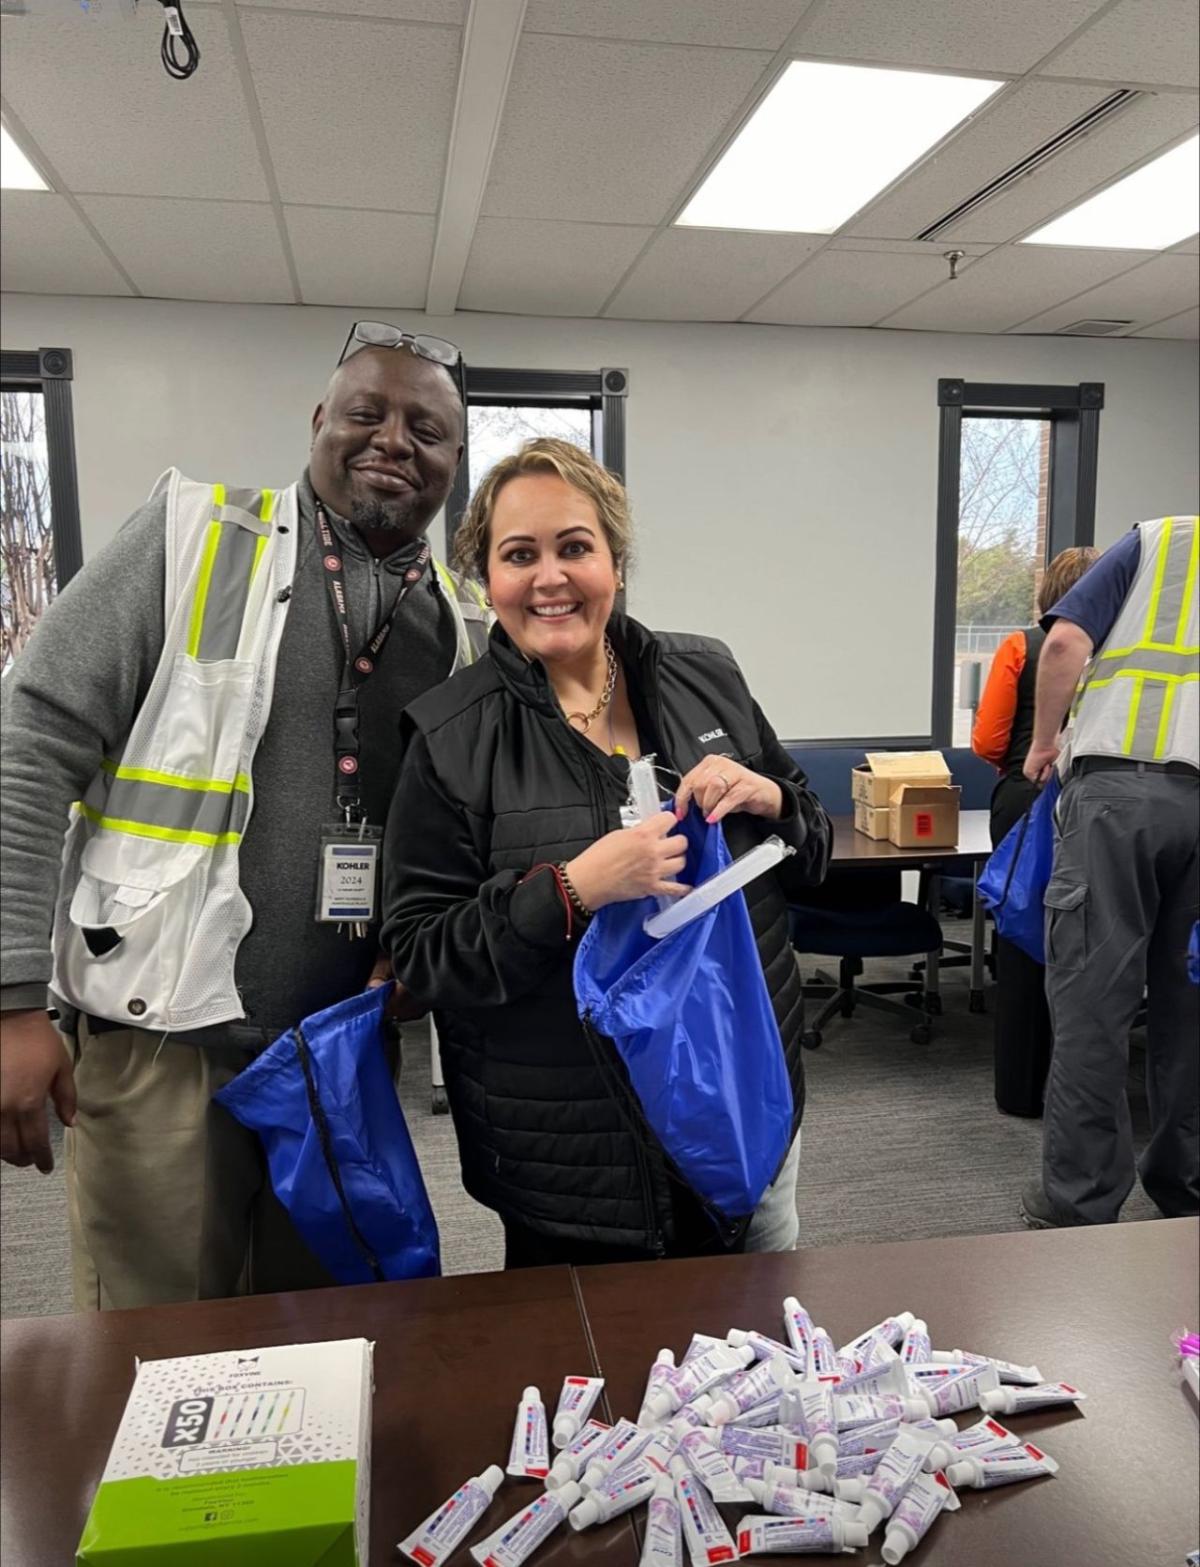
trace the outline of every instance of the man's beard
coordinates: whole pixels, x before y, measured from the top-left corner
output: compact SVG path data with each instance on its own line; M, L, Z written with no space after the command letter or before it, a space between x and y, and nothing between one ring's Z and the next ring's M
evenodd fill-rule
M354 499L348 521L358 529L368 532L403 532L410 535L420 529L412 515L412 496L399 496L392 500L385 500L375 495L368 499Z

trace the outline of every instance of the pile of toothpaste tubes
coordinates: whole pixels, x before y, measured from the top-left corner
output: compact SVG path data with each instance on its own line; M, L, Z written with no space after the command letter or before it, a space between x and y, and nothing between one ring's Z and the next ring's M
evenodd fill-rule
M755 1332L731 1329L725 1341L697 1333L678 1368L670 1349L661 1350L650 1372L639 1417L609 1426L590 1417L604 1381L584 1376L566 1378L551 1428L556 1457L551 1464L546 1416L538 1389L527 1386L518 1408L507 1475L545 1481L545 1491L470 1549L479 1567L518 1567L564 1522L583 1531L648 1503L641 1567L680 1567L685 1547L692 1567L703 1567L764 1553L839 1553L867 1545L870 1534L883 1524L882 1560L893 1567L921 1540L941 1513L959 1509L955 1487L988 1488L1057 1472L1055 1461L993 1417L1077 1403L1086 1395L1066 1383L1044 1383L1039 1370L959 1350L933 1351L926 1323L906 1311L865 1331L839 1350L793 1296L783 1304L787 1344ZM398 1547L421 1567L438 1567L464 1541L504 1480L495 1464L463 1485ZM750 1508L731 1534L717 1504ZM983 1417L961 1431L950 1415L977 1407Z

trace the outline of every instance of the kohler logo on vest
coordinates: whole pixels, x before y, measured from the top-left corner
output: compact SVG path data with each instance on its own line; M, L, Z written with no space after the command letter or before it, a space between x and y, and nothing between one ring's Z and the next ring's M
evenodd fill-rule
M726 731L722 728L718 728L701 734L697 737L700 744L706 744L720 738L727 738Z

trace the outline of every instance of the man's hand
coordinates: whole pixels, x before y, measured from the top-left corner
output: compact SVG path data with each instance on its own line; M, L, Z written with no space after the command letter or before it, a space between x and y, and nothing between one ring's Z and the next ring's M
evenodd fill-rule
M398 1023L413 1022L426 1015L428 1008L416 1000L403 983L395 980L395 988L386 1010L386 1017ZM390 959L382 953L377 959L364 988L371 989L393 982L394 977Z
M42 1009L15 1011L4 1015L0 1037L0 1159L20 1167L35 1164L42 1173L49 1173L54 1168L46 1109L46 1099L49 1094L62 1125L73 1126L76 1113L76 1096L73 1071L61 1038Z
M1054 741L1047 745L1035 743L1030 747L1023 765L1023 774L1027 780L1041 785L1047 782L1056 764L1060 749L1058 742Z

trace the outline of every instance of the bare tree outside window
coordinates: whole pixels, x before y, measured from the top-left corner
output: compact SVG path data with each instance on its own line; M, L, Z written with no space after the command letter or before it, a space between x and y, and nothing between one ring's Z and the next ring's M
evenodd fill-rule
M1044 565L1050 425L1045 419L964 418L961 437L955 661L954 745L969 745L973 710L962 706L964 672L972 663L980 663L983 680L995 649L1010 632L1034 622L1036 588Z
M527 440L539 437L556 437L570 442L588 452L592 452L592 414L590 408L575 406L531 406L474 404L469 409L469 485L472 494L489 471L501 458L514 452Z
M27 642L37 622L57 588L52 531L48 455L42 392L6 389L0 393L0 668L6 669Z

